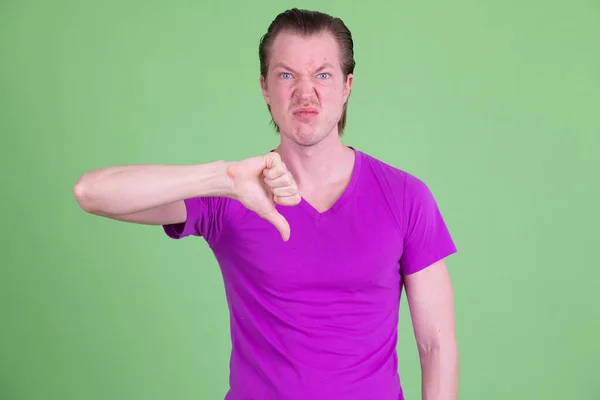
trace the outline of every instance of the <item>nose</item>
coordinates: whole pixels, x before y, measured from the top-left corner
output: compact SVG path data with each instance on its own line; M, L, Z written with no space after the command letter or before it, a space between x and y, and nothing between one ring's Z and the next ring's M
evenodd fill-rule
M298 79L295 90L295 97L299 99L304 101L314 99L315 95L314 85L311 79L306 77L301 78L303 79Z

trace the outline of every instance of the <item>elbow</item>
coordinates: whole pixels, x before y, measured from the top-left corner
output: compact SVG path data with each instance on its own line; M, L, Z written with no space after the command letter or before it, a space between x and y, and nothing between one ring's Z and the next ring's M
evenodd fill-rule
M420 340L418 343L418 353L422 358L426 358L432 354L449 353L455 353L457 350L457 344L455 336L450 334L439 334L434 336L426 339Z
M421 358L423 358L429 355L438 351L439 351L440 347L440 341L438 340L422 340L417 343L418 351L419 354Z
M75 199L83 211L93 214L97 213L98 211L94 204L94 198L91 192L89 182L87 182L85 175L76 182L72 189Z

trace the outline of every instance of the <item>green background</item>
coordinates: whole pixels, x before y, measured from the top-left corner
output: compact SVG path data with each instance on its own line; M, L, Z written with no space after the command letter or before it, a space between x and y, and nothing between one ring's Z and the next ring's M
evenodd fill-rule
M448 261L455 286L461 369L461 399L600 399L600 303L598 298L600 231L600 4L596 1L478 1L392 2L376 0L351 4L346 0L296 3L271 0L258 2L146 1L0 1L0 122L2 161L2 238L0 280L0 400L87 400L222 399L227 388L229 351L228 314L219 268L203 240L170 241L159 228L111 221L82 213L71 194L72 186L82 173L103 166L139 163L197 163L221 159L234 160L263 153L278 143L259 89L257 42L277 13L293 6L318 9L341 16L354 33L357 63L345 142L422 178L432 188L461 252ZM420 399L420 370L406 302L402 303L399 343L400 372L408 399Z

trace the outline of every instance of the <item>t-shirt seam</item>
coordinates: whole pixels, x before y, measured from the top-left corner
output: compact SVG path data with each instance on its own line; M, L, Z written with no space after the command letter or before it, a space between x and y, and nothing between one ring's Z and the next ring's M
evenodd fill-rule
M406 225L406 198L407 182L408 178L407 174L404 174L403 190L402 205L401 216L401 220L399 223L399 229L400 229L403 240L403 247L407 246L406 245L406 231L404 225Z
M220 222L221 228L215 238L211 241L212 243L209 247L213 248L217 247L221 240L224 235L225 231L228 227L229 216L230 212L231 199L227 197L219 197L215 198L220 205L217 204L217 210L223 206L223 211L215 213L214 217L220 218Z

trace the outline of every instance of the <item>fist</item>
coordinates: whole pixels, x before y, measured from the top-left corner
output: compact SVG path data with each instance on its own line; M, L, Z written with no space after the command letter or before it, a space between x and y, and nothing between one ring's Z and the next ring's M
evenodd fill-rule
M277 204L285 206L294 206L300 203L301 199L297 185L278 153L272 152L265 155L251 158L230 164L227 173L233 188L233 197L240 201L244 206L272 224L279 232L284 241L288 241L291 233L289 223L276 209Z

